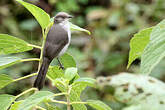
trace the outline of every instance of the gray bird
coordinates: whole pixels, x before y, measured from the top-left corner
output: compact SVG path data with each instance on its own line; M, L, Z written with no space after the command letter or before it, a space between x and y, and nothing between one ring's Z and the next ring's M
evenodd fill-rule
M64 12L59 12L54 18L54 23L50 30L49 31L47 35L45 44L43 52L43 61L38 74L36 79L34 83L34 87L38 88L39 90L42 89L44 84L47 71L49 66L51 62L54 58L57 58L60 64L61 68L63 68L61 63L60 62L58 58L59 57L65 53L70 43L71 38L71 34L69 22L69 19L73 17L72 16Z

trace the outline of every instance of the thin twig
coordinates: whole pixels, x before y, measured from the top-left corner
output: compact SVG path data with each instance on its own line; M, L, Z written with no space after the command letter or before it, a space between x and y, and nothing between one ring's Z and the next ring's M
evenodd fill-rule
M68 90L68 94L66 95L67 99L67 110L71 110L71 107L70 104L71 106L70 101L70 94L72 87L73 86L69 86Z
M40 49L43 47L41 47L36 45L30 44L27 45L33 47Z
M72 105L73 104L87 104L87 102L71 102L70 104Z
M21 96L31 91L37 91L39 89L35 88L30 88L32 89L29 89L17 95L15 98L16 99Z
M56 96L67 95L67 93L66 93L58 93L53 95L56 97Z
M40 59L38 58L27 58L29 59L24 59L20 60L21 62L30 61L40 61Z
M22 77L15 79L12 81L14 82L24 79L37 75L37 73L35 73Z
M35 108L42 110L46 110L46 109L39 106L35 106Z
M53 100L49 100L52 102L63 104L66 104L67 106L67 102L63 101Z

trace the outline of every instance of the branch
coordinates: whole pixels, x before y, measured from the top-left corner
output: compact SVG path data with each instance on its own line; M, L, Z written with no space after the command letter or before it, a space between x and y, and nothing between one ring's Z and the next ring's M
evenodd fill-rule
M29 59L24 59L20 60L20 62L33 61L40 61L40 59L38 58L27 58Z
M35 106L35 108L42 110L46 110L46 109L39 106Z
M55 100L49 100L52 102L63 104L67 105L67 102Z
M37 73L35 73L22 77L19 78L12 81L14 82L24 79L37 75Z
M36 45L30 44L27 45L33 47L40 49L41 49L41 47Z
M29 89L21 93L14 98L16 99L21 96L31 91L37 91L39 89L35 88L30 88L32 89Z
M87 104L87 102L71 102L70 104L72 105L73 104Z
M70 94L72 87L73 86L69 86L68 91L67 95L68 94L67 96L66 94L67 100L67 110L71 110L70 101Z

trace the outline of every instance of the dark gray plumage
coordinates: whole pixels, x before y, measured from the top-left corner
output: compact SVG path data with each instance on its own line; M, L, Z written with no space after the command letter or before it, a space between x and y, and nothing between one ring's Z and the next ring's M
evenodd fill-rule
M37 77L34 84L34 87L37 87L39 90L42 89L44 84L46 75L49 65L54 58L60 56L61 52L63 55L63 51L65 52L70 42L70 33L68 35L68 31L70 32L70 30L67 30L65 28L66 23L68 23L68 20L71 16L68 14L64 12L61 12L57 14L54 19L54 24L49 31L47 36L46 41L44 48L43 55L43 62L40 69Z

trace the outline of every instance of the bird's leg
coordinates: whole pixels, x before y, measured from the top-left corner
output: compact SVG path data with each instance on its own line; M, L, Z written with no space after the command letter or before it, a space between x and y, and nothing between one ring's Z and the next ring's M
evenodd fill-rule
M60 60L61 59L57 58L60 68L58 68L64 70L64 67L60 61Z

